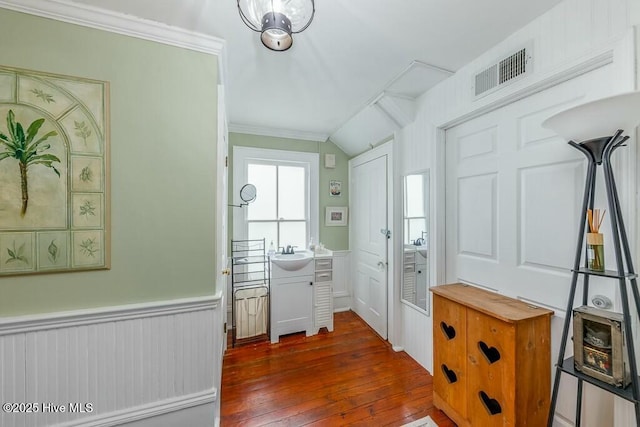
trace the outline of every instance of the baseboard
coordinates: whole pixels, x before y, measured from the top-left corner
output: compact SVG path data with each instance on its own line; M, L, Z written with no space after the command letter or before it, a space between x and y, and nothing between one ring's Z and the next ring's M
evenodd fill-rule
M74 427L78 426L87 427L105 427L120 426L138 422L198 406L210 404L216 401L217 397L217 390L213 389L206 391L182 396L126 409L103 414L96 416L91 416L61 424L56 424L56 427ZM155 419L151 425L159 425L162 423Z
M572 422L571 422L565 418L557 414L554 416L553 427L573 427L576 425Z

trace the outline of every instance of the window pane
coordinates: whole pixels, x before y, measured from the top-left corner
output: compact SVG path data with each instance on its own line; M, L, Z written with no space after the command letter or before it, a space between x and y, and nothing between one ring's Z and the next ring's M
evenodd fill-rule
M265 238L265 242L266 250L268 250L270 244L272 240L276 251L278 246L277 233L277 222L248 222L248 239L260 239Z
M277 219L276 204L276 196L277 192L276 185L276 166L272 165L252 164L248 164L248 183L253 183L256 187L256 200L246 207L248 209L247 216L248 220L273 220Z
M411 244L412 240L416 240L410 238L409 224L409 220L405 218L404 221L404 244Z
M424 237L427 241L427 235L422 233L427 231L426 226L426 222L425 218L421 218L417 219L410 219L409 222L409 236L408 236L411 241L414 241L418 239Z
M281 246L291 245L293 246L297 246L299 250L305 249L307 245L306 240L306 222L280 222L280 230Z
M280 166L278 169L278 206L279 210L278 214L279 218L290 220L302 220L306 219L305 211L306 197L306 189L305 168L296 166Z
M423 178L419 173L418 175L408 175L406 178L406 189L405 193L406 207L407 211L405 216L410 217L425 217L424 201Z

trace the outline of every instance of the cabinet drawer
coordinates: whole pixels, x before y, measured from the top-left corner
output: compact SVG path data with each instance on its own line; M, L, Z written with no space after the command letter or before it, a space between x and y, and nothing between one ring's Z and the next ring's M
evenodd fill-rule
M468 329L467 334L469 406L468 413L472 426L502 426L515 425L515 396L506 390L513 390L513 384L516 384L515 371L515 353L516 329L514 324L507 323L474 310L468 309L467 314Z
M315 278L316 282L325 282L332 281L332 272L330 271L323 271L321 272L319 271L315 273Z
M415 252L404 252L403 261L405 263L414 263L415 261Z
M315 269L318 270L331 270L332 268L332 258L320 258L315 260Z
M434 393L463 418L467 417L467 399L466 395L467 381L466 358L466 307L434 294L434 321L433 326L434 348L434 370L433 374L434 388Z

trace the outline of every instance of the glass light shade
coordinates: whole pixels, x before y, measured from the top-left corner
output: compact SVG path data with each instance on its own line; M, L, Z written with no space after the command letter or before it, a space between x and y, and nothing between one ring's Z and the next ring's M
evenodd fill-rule
M578 143L588 140L611 136L619 129L629 133L640 123L640 91L616 95L579 105L560 112L543 121L542 126L552 130L567 140Z
M315 11L314 0L237 0L239 12L244 23L252 30L261 33L261 40L267 48L278 51L288 50L293 42L292 34L301 32L309 26L313 18Z

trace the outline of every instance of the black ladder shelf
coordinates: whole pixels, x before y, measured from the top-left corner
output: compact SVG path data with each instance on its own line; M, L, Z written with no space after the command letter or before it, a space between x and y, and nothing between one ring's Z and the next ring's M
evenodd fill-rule
M578 379L575 427L580 427L581 417L583 383L586 382L623 398L633 403L635 408L636 426L640 427L640 391L633 339L627 283L629 281L637 313L640 317L640 298L626 231L623 220L615 181L611 166L611 154L628 140L629 136L622 136L623 130L618 130L613 136L589 140L579 143L570 140L569 144L583 153L588 158L588 165L575 260L572 272L572 278L554 383L547 426L552 427L557 400L561 374L570 374ZM619 284L626 338L629 368L632 382L624 388L617 387L587 375L575 369L573 357L565 359L565 353L572 311L579 277L583 277L582 305L587 305L589 290L589 279L592 275L616 279ZM586 225L586 211L594 207L596 177L597 168L602 165L609 212L616 263L616 271L609 270L602 272L593 271L586 268L587 261L585 256L585 268L580 268Z

